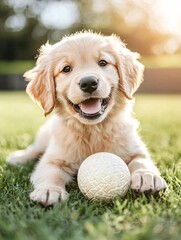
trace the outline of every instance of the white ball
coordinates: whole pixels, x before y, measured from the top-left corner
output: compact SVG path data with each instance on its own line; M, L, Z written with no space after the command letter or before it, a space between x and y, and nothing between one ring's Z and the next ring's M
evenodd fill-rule
M78 178L77 176L78 185L80 189L84 196L90 199L94 199L107 200L112 199L117 196L123 197L126 193L129 187L130 183L130 173L128 168L124 161L121 158L114 154L106 152L101 152L92 155L85 159L81 165L78 172Z

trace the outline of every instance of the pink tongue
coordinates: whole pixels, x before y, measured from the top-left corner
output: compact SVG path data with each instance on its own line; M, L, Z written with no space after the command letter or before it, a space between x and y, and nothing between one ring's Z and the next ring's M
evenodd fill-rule
M87 114L94 114L100 111L101 109L101 101L98 99L90 99L86 100L80 104L80 107L82 111L83 112Z

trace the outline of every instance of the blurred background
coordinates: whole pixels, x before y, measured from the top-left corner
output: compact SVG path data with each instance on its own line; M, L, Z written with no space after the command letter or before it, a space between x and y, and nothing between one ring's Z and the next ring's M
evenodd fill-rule
M108 35L114 33L120 36L122 40L126 43L128 48L141 54L141 62L146 66L145 75L145 81L142 85L139 91L146 93L181 93L181 0L81 0L0 0L0 90L23 90L26 85L22 77L23 72L31 68L34 64L38 48L48 40L52 44L58 41L64 36L77 31L90 29Z

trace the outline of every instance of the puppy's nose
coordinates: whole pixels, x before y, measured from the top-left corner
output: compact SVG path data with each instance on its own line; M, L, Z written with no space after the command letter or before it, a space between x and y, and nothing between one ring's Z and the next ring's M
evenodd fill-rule
M85 77L81 79L79 85L80 83L80 87L82 91L86 92L91 94L91 93L95 91L98 87L99 82L97 78L93 76L87 76L89 77Z

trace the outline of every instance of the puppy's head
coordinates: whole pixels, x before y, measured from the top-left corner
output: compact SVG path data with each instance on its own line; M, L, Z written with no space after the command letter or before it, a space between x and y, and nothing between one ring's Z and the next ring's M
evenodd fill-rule
M115 36L105 37L97 34L89 33L80 33L63 39L59 42L51 46L47 44L41 47L39 56L35 67L31 70L25 73L25 78L30 81L27 88L27 92L34 101L35 99L44 110L46 116L56 107L60 113L64 114L67 118L74 117L84 124L95 124L104 120L123 98L132 99L133 94L139 86L143 77L143 65L137 61L138 55L128 50L120 40Z

